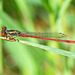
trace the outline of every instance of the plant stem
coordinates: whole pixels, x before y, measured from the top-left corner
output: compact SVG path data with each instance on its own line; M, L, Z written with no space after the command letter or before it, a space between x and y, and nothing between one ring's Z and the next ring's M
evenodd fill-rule
M3 74L3 59L2 46L2 40L0 38L0 75ZM2 9L2 0L0 0L0 12ZM0 18L0 29L1 31L1 26L2 22ZM0 33L0 35L1 35L1 34Z

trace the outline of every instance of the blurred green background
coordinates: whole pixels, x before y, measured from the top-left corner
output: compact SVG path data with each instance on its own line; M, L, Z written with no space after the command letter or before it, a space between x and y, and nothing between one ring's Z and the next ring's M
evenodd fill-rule
M75 40L75 0L0 0L0 31L2 30L2 26L6 26L8 30L9 29L12 29L21 31L34 32L60 32L64 33L68 35L67 39L74 40ZM67 57L54 53L42 50L42 49L34 47L19 43L20 42L12 42L0 39L0 75L75 75L75 60L72 58ZM48 41L44 42L40 40L40 42L38 39L28 38L16 37L16 39L25 40L32 42L39 43L37 44L42 44L48 46L57 48L66 50L71 52L75 52L75 44L70 44L59 42L52 41Z

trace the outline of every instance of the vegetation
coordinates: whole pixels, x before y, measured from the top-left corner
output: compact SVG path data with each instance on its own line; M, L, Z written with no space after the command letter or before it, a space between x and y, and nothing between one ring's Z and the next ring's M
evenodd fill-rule
M12 42L0 39L0 75L74 75L75 73L75 60L74 62L75 55L74 51L75 49L75 44L70 44L61 42L49 41L44 41L32 38L28 38L16 37L16 39L23 40L23 41L27 41L31 42L30 44L34 45L33 46L30 46L19 42ZM0 0L0 31L3 25L7 27L7 29L11 29L18 30L24 32L53 32L60 33L60 32L65 34L69 37L62 38L64 39L75 40L75 5L75 1L73 0ZM39 48L36 47L36 45L39 47ZM38 44L35 44L36 43ZM46 50L48 51L45 51Z

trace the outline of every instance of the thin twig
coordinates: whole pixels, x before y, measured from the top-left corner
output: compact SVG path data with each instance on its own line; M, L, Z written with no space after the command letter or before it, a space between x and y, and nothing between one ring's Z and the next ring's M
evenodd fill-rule
M4 37L0 37L1 39L5 40L9 40L9 38Z
M67 51L55 48L49 47L47 46L34 43L33 43L26 41L19 40L20 43L24 43L24 44L36 47L43 49L47 51L49 51L60 54L66 56L70 57L75 58L75 53L74 53ZM0 38L2 39L10 41L9 38L1 37ZM18 42L17 40L16 42Z

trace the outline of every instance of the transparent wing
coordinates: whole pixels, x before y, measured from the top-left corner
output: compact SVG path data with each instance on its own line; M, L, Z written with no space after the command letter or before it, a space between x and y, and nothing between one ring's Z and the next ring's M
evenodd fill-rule
M52 33L48 32L44 33L38 32L22 32L23 34L33 36L43 37L48 38L66 38L68 36L66 34L60 33Z

